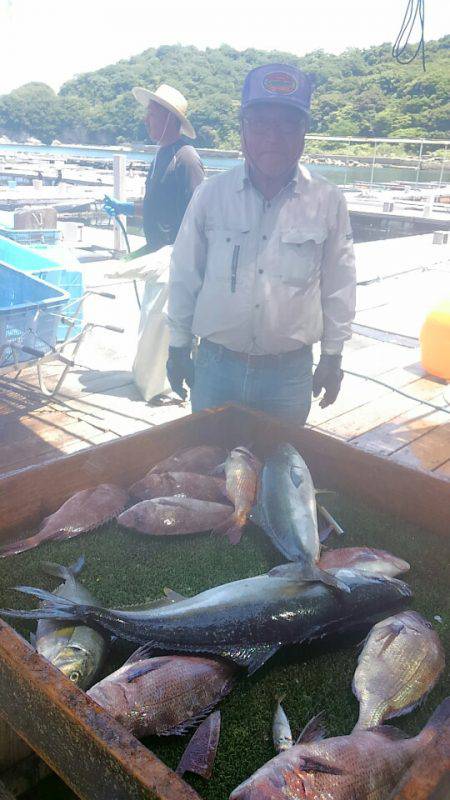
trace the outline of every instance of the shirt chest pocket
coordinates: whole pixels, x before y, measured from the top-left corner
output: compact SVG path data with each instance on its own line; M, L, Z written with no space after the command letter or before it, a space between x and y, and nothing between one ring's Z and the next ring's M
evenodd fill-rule
M291 228L281 232L280 243L280 268L281 278L284 283L297 287L305 289L319 276L322 256L323 245L326 238L326 231L318 228L302 229L302 230Z
M236 228L212 228L206 230L207 243L207 255L206 278L228 282L231 291L235 291L240 275L242 278L242 270L244 262L246 236L247 231Z

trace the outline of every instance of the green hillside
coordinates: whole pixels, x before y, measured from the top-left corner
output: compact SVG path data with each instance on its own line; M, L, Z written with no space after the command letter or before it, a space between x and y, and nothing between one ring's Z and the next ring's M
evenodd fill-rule
M239 146L237 116L241 84L248 70L263 63L281 61L297 65L315 76L316 90L313 105L313 131L328 135L399 137L450 138L450 35L438 40L427 43L427 69L424 74L419 60L403 67L392 60L390 44L385 44L364 50L350 49L338 56L317 50L301 58L288 53L250 49L240 52L228 46L202 51L194 47L175 45L149 49L132 58L77 77L65 83L58 94L43 83L29 83L0 98L0 132L14 139L33 136L50 143L55 137L65 143L104 144L145 141L141 110L129 91L135 85L154 87L165 81L180 89L189 99L191 119L198 133L197 145L208 147L234 148Z

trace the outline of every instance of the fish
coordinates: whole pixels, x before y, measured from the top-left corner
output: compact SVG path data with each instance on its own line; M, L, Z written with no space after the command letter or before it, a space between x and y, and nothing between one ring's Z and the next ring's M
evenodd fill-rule
M450 698L446 698L436 710L423 730L414 738L406 738L402 732L390 726L379 726L370 730L354 730L350 735L324 739L307 743L302 742L274 757L231 793L230 800L284 800L298 798L304 800L386 800L404 772L409 768L418 752L431 741L442 729L448 729L450 722Z
M322 569L346 567L353 568L366 572L382 575L386 577L393 577L409 570L410 566L408 562L386 551L369 547L361 546L363 547L352 547L329 550L321 555L318 564Z
M79 604L33 587L16 587L19 591L49 602L45 609L20 610L0 609L0 615L16 618L42 618L75 619L108 631L117 636L161 651L197 653L222 657L246 669L251 674L263 664L283 645L298 644L332 633L341 633L364 626L405 606L412 596L409 587L399 579L388 579L352 570L336 570L329 573L347 585L349 592L338 592L323 583L313 583L278 577L267 574L227 583L166 606L132 611L100 608L85 604Z
M284 564L281 569L275 568L272 574L295 575L304 581L321 581L342 591L348 591L347 586L330 573L321 569L317 564L320 552L315 492L310 473L299 453L289 444L284 443L278 446L273 454L266 460L262 472L257 507L252 519L262 528L285 558L296 563L292 568Z
M129 731L138 738L150 735L164 736L184 734L206 716L234 687L236 680L236 669L229 663L212 659L182 655L147 657L138 650L122 667L96 684L87 692L88 696L105 709Z
M138 500L144 500L179 495L207 501L225 503L227 500L225 479L217 477L187 472L167 472L165 473L149 473L142 479L133 484L129 490L131 496Z
M175 771L178 775L183 776L188 771L196 773L207 779L211 778L213 768L216 756L220 736L221 718L220 711L215 711L208 718L204 720L196 731L184 752L180 761Z
M248 515L254 504L257 488L258 477L261 469L261 464L251 452L244 447L236 447L230 453L225 462L226 490L228 497L234 505L234 511L225 522L215 527L214 533L226 535L231 543L236 544L240 541L243 528L246 523Z
M415 611L407 610L378 622L369 633L359 658L352 685L353 691L360 704L360 710L357 728L370 728L380 724L385 720L411 712L424 699L437 682L445 667L445 655L440 639L430 623Z
M181 535L208 531L226 520L230 514L230 506L224 503L219 503L179 496L163 498L157 498L140 502L120 514L118 518L118 523L123 526L142 533L152 535Z
M274 715L272 727L272 736L275 750L279 753L293 746L293 737L289 721L281 704L282 698L278 698Z
M118 516L125 507L128 501L128 492L113 484L101 484L93 488L83 490L73 495L55 512L44 519L37 533L27 538L10 543L0 548L0 559L35 548L43 542L51 540L55 541L71 539L82 533L90 531Z
M450 724L440 728L430 742L420 749L412 764L404 774L391 795L389 795L389 800L448 800L450 796Z
M185 448L178 451L174 454L163 460L152 467L147 474L174 472L191 472L203 474L209 474L216 468L225 461L226 453L222 447L206 445L195 446L197 447Z
M110 639L109 634L100 633L85 625L41 619L39 622L34 639L37 652L48 660L80 688L85 689L94 683L106 657ZM63 583L53 592L56 596L92 605L98 605L98 601L75 579L85 564L82 556L76 563L69 567L46 562L42 565L45 572L63 579Z

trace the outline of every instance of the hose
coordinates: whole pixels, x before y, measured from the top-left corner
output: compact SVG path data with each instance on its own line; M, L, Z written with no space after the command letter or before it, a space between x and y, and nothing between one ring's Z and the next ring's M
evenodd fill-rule
M128 255L131 255L131 250L128 237L127 232L123 223L119 216L115 216L114 219L117 224L122 232L124 236L126 246ZM137 303L140 311L141 309L141 301L137 284L137 280L133 280L133 284L135 292Z
M347 369L343 369L344 373L367 380L371 381L383 387L391 390L401 395L406 398L428 406L434 410L450 414L450 409L434 404L430 402L413 396L379 379L352 371Z

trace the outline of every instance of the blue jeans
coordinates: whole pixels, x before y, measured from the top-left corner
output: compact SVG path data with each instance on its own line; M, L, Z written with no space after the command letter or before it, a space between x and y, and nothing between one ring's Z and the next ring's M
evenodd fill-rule
M201 341L195 364L195 382L191 394L191 405L194 412L207 408L216 407L228 402L232 402L265 412L281 419L303 425L310 411L312 388L312 347L306 346L294 352L273 357L269 363L260 365L253 362L249 365L245 360L236 359L225 347L208 342Z

